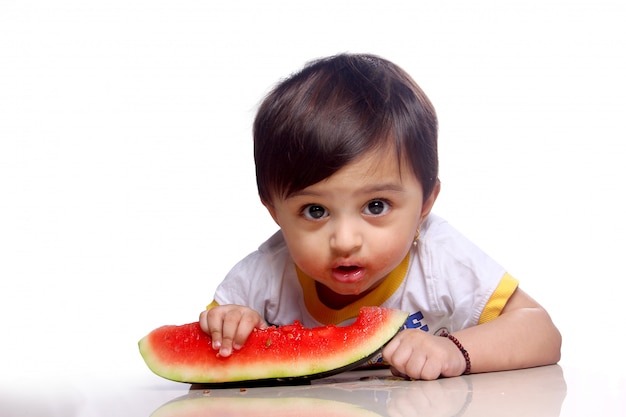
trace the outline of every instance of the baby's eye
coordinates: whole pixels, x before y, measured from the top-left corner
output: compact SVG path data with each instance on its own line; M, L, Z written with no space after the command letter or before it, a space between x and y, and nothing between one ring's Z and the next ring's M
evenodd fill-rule
M328 216L327 210L323 206L312 204L305 207L302 211L304 217L310 220L317 220Z
M364 209L364 214L369 215L378 216L387 213L390 208L390 204L386 201L378 199L380 200L373 200L367 203L366 207Z

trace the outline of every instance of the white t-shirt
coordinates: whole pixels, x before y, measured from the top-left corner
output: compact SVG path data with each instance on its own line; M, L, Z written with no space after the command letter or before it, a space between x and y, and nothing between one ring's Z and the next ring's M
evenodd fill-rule
M306 327L345 323L357 316L360 306L373 305L399 309L410 313L406 326L437 334L444 330L451 333L492 319L498 316L519 283L503 268L441 218L432 214L423 222L418 245L412 248L403 262L376 288L358 301L339 310L328 308L318 298L314 281L298 270L290 256L281 232L278 232L235 266L217 288L213 303L208 306L231 304L245 305L259 312L268 323L276 325L290 324L297 319Z

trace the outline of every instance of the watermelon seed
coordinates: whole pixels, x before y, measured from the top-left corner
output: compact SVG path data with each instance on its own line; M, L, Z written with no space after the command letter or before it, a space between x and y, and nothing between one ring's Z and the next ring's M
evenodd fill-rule
M266 347L270 347L271 343L272 345L272 340L268 338L266 341L265 346Z

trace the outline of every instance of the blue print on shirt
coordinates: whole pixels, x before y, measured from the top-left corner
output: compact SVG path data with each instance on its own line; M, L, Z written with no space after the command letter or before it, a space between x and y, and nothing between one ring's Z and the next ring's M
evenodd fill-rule
M411 328L411 329L416 328L428 332L429 329L427 324L421 322L424 318L423 314L419 311L415 313L410 315L409 315L403 327L403 330Z

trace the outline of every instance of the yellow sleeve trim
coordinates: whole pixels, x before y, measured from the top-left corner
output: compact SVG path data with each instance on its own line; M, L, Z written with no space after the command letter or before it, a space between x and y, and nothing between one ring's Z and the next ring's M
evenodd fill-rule
M517 279L516 279L508 273L505 273L497 287L491 296L481 314L478 324L482 324L491 321L500 315L506 304L513 293L517 288L519 283Z
M210 304L206 306L206 310L209 310L213 308L214 307L218 306L220 305L216 302L218 301L213 300Z

